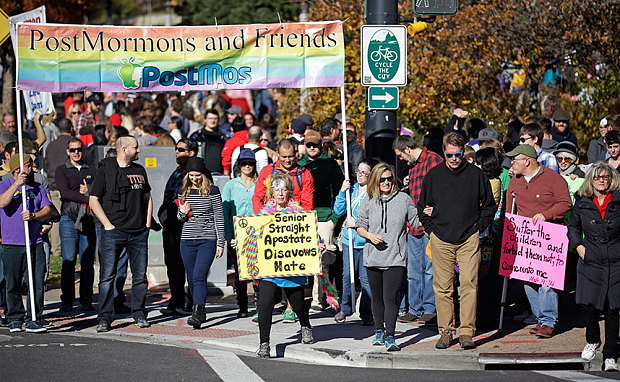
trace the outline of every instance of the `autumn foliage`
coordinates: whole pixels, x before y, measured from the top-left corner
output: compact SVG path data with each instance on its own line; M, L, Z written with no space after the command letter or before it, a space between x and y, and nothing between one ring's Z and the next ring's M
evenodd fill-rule
M619 26L620 3L614 0L592 2L580 0L473 0L461 1L458 13L450 17L440 17L425 31L408 38L408 85L401 88L399 118L404 125L420 131L427 127L444 125L454 107L462 107L501 131L505 130L505 121L512 113L524 116L539 115L539 102L544 94L554 94L562 98L562 106L573 114L571 125L578 134L582 149L596 133L598 121L617 107L620 92L619 69ZM365 23L363 2L358 0L343 0L337 1L317 0L310 10L310 20L347 20L344 24L346 51L345 77L347 111L358 126L363 126L365 107L365 89L360 84L360 26ZM340 103L339 89L309 89L305 107L318 121L339 111ZM571 84L564 80L558 87L546 88L542 85L543 74L551 63L561 72L572 67L577 73ZM525 70L525 85L511 93L507 88L501 89L499 76L509 68ZM285 124L300 111L299 91L288 91L281 109ZM410 1L401 1L399 13L404 17L414 17Z

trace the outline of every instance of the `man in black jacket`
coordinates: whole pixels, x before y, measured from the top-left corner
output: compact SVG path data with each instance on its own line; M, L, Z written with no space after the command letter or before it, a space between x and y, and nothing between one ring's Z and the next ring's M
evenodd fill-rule
M418 206L420 221L429 235L433 266L433 288L435 292L438 328L441 336L435 346L438 350L450 347L456 331L454 315L453 294L454 268L458 261L460 286L460 316L459 341L462 348L469 349L476 347L472 338L475 332L478 273L480 258L479 233L484 231L491 222L496 209L489 180L481 170L463 160L465 141L459 132L450 132L443 139L445 165L438 165L431 169L424 178Z

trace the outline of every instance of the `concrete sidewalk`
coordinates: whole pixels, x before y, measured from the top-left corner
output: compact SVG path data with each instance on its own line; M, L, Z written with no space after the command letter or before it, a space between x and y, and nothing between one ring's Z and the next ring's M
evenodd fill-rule
M392 368L459 370L477 370L481 368L479 361L480 354L502 354L508 357L517 353L535 354L533 358L542 360L554 354L563 353L577 359L585 343L585 328L575 326L579 317L563 317L558 326L559 333L550 339L541 339L528 333L529 326L509 320L505 321L505 330L480 331L475 338L477 348L473 350L462 350L457 344L446 350L435 350L434 345L438 337L436 327L411 324L397 323L396 340L402 350L398 352L387 352L385 348L371 345L374 328L362 326L358 315L347 318L346 323L338 324L333 320L334 311L330 310L310 315L315 341L312 345L300 344L300 325L283 323L281 314L274 313L271 335L272 356L318 364ZM200 347L205 344L246 352L255 352L259 346L258 327L250 318L237 319L234 295L209 296L207 307L207 323L199 330L195 330L186 324L187 317L173 316L163 316L158 310L164 307L168 297L166 293L149 292L148 301L150 328L140 329L133 325L130 315L120 315L112 326L112 331L102 334L96 333L96 312L83 313L78 308L70 314L58 314L60 290L53 288L46 293L46 311L44 317L55 325L54 332L88 336L104 336L138 341ZM599 353L590 366L592 370L600 370L603 356Z

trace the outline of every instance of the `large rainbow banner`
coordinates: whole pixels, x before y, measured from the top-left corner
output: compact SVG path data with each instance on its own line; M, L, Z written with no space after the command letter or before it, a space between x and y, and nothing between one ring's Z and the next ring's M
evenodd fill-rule
M49 92L69 92L82 90L121 92L272 88L340 87L344 82L344 41L341 21L325 22L239 25L230 26L162 27L94 26L26 23L18 25L18 89Z

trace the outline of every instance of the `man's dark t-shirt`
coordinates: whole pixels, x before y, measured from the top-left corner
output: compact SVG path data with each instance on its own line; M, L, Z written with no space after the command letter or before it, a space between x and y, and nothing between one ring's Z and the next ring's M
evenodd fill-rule
M148 205L148 201L143 195L150 193L151 189L147 176L146 171L141 165L132 162L128 167L124 168L116 167L116 186L118 195L114 196L115 192L110 185L106 185L105 167L99 167L90 191L91 195L99 197L104 211L109 220L115 227L121 231L134 234L142 232L146 228L146 224Z

